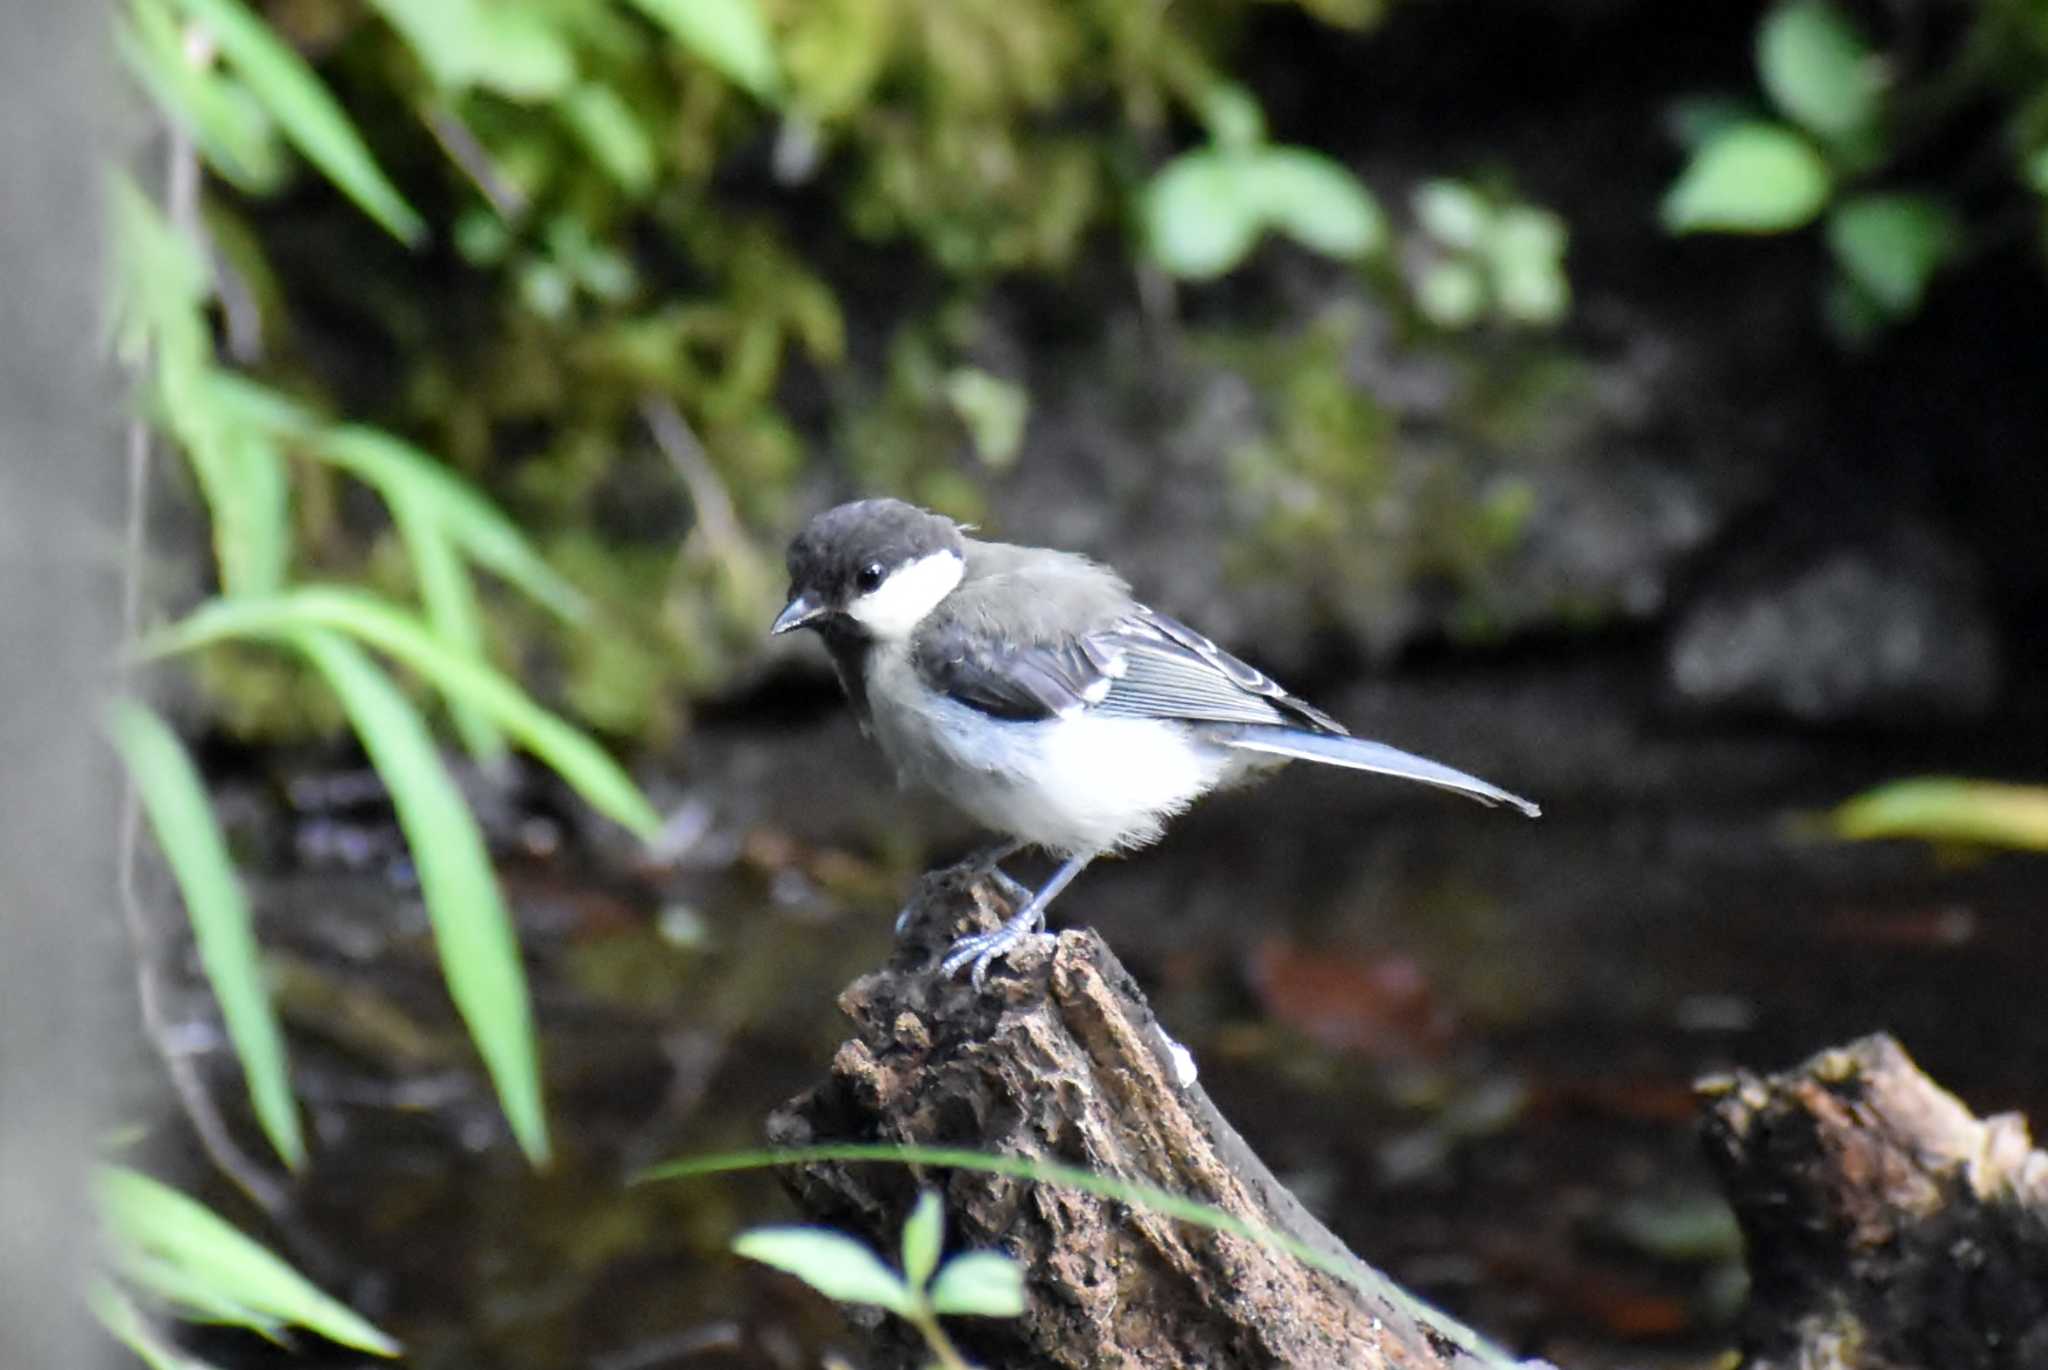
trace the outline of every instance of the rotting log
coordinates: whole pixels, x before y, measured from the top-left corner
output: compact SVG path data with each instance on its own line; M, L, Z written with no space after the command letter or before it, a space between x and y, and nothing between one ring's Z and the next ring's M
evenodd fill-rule
M920 1184L943 1186L951 1248L1000 1248L1024 1266L1029 1306L1020 1319L958 1321L961 1347L985 1367L1291 1367L1425 1370L1514 1364L1406 1295L1355 1257L1285 1189L1217 1110L1121 965L1092 931L1036 938L1012 954L982 992L933 972L942 950L960 933L992 926L1001 912L991 888L942 871L921 882L890 966L857 979L839 999L856 1032L836 1053L828 1079L770 1116L769 1140L780 1147L856 1142L959 1147L1074 1166L1184 1195L1311 1247L1347 1270L1342 1280L1262 1242L1181 1222L1151 1210L1049 1183L974 1172L866 1164L814 1164L785 1172L806 1215L891 1248ZM927 1361L900 1324L871 1317L874 1364L921 1365Z
M1743 1331L1746 1370L2041 1370L2048 1367L2048 1154L2032 1148L2025 1123L2014 1114L1980 1120L1919 1071L1897 1042L1880 1034L1819 1054L1790 1072L1767 1077L1741 1073L1701 1082L1707 1106L1705 1138L1745 1237L1753 1292Z

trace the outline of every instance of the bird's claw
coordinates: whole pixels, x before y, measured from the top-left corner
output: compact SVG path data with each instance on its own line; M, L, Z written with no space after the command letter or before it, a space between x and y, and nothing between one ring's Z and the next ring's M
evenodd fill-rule
M963 936L954 942L939 966L940 978L950 978L971 964L970 983L977 992L984 988L989 966L1026 938L1043 928L1043 915L1027 904L1024 910L994 930Z
M985 858L971 858L953 870L964 870L971 881L981 880L993 885L998 895L1014 910L1023 909L1033 898L1032 890L993 864L984 864ZM905 932L918 905L915 900L900 910L894 924L894 934L900 938Z

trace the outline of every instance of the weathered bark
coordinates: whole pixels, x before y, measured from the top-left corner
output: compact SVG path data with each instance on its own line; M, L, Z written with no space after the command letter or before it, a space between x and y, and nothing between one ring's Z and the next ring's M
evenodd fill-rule
M1753 1290L1744 1332L1750 1370L2038 1370L2048 1366L2048 1155L2031 1148L2025 1122L2013 1114L1979 1120L1920 1072L1895 1041L1880 1034L1816 1056L1791 1072L1766 1078L1743 1073L1702 1083L1708 1101L1706 1139L1746 1238Z
M984 993L932 972L941 949L962 930L991 925L990 892L943 872L922 884L893 964L854 982L839 1001L858 1029L836 1054L829 1079L772 1115L768 1132L777 1145L872 1141L958 1146L1073 1165L1182 1193L1343 1260L1353 1276L1342 1281L1254 1241L1185 1224L1144 1209L1048 1184L958 1170L915 1176L896 1166L824 1164L790 1172L797 1200L813 1218L863 1233L888 1248L920 1184L942 1183L954 1242L1010 1252L1027 1270L1028 1310L1019 1320L961 1320L961 1345L984 1365L1075 1367L1441 1367L1501 1364L1493 1353L1460 1349L1470 1335L1428 1312L1358 1260L1284 1189L1215 1108L1117 960L1091 931L1037 939L1011 956ZM903 1364L923 1363L897 1326L877 1325L877 1344Z

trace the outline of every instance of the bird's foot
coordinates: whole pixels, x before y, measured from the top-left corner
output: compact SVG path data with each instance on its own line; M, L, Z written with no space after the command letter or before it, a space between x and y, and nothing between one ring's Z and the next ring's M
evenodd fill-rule
M1017 852L1023 844L1012 841L997 844L977 851L951 866L933 872L933 878L962 877L969 884L982 880L988 880L1013 910L1022 908L1032 897L1032 890L1001 871L999 863ZM901 909L894 925L895 934L900 937L906 930L917 900Z
M1021 910L994 930L963 936L953 943L939 967L940 976L947 979L971 964L970 982L977 991L983 989L989 965L1010 951L1026 938L1044 929L1043 910L1027 898Z

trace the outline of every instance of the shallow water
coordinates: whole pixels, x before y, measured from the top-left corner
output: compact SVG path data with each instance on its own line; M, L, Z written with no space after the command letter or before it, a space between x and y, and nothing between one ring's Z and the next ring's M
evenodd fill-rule
M2014 760L2010 736L1813 738L1685 732L1644 704L1643 658L1624 649L1557 664L1428 673L1326 699L1360 730L1461 765L1544 802L1539 823L1424 790L1297 766L1263 789L1210 801L1154 850L1093 869L1055 905L1053 921L1094 925L1138 975L1219 1104L1297 1192L1366 1258L1510 1344L1576 1366L1711 1363L1741 1294L1735 1237L1693 1140L1691 1080L1735 1065L1778 1069L1819 1048L1883 1027L1979 1111L2048 1108L2048 1018L2033 1009L2048 958L2039 858L1944 859L1912 845L1836 845L1804 832L1798 818L1879 778L1929 767L1992 772ZM271 853L258 891L317 1140L288 1250L408 1343L414 1366L801 1366L849 1338L829 1308L724 1254L735 1228L791 1215L766 1176L629 1187L635 1169L677 1155L756 1144L764 1113L821 1076L842 1034L834 994L887 955L893 908L920 866L965 849L973 835L929 805L899 795L829 696L801 689L705 724L679 758L641 771L674 823L672 855L655 863L544 790L486 808L533 972L559 1158L545 1175L520 1164L445 1004L389 816L349 776L265 760L226 787L247 843ZM238 1341L214 1353L256 1364L265 1354Z

